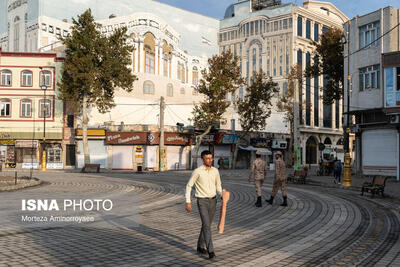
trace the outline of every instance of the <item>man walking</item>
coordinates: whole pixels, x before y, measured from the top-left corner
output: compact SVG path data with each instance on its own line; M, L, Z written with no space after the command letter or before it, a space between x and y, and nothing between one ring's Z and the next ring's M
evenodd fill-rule
M192 210L191 201L191 192L193 185L195 188L195 196L197 199L197 204L201 219L202 225L197 245L197 252L200 254L206 254L208 251L209 259L214 260L215 256L211 233L211 226L216 208L216 192L221 198L222 194L222 189L220 177L218 169L217 169L212 166L213 158L211 151L206 150L201 153L201 158L204 166L199 167L193 171L192 175L186 187L186 209L188 213Z
M261 154L258 150L256 153L256 159L251 166L250 173L248 179L249 183L251 181L251 177L254 176L254 181L257 194L257 201L255 204L256 207L262 207L261 199L262 193L262 187L264 180L266 177L266 165L265 161L261 159Z
M286 207L287 205L286 181L286 167L285 163L282 159L282 153L278 150L275 154L276 161L275 164L275 174L273 184L273 189L269 200L265 201L272 205L273 204L273 200L279 189L280 188L282 193L283 199L283 203L280 205Z
M342 169L342 164L340 160L341 159L336 159L334 163L334 175L335 179L334 182L340 184L341 184L341 180L340 182Z

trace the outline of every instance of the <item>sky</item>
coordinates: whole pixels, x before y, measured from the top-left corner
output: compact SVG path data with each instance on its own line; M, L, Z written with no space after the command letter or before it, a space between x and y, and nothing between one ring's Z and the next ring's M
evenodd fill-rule
M225 9L230 5L238 0L156 0L158 1L173 5L181 8L193 11L212 17L220 19L224 17ZM383 7L390 6L396 8L400 8L400 0L325 0L325 2L330 2L343 12L347 17L352 18L358 15L363 15L371 12ZM296 2L296 5L302 5L303 0L282 0L282 3Z

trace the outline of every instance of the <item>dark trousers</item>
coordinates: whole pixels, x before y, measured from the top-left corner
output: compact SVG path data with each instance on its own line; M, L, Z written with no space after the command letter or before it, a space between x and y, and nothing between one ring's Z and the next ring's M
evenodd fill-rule
M202 223L202 227L199 235L197 247L201 248L205 248L206 247L209 253L214 252L214 249L212 241L211 228L212 221L216 210L216 198L209 199L207 198L197 198L197 203Z
M338 181L336 182L340 182L341 175L341 171L335 170L334 173L335 179Z

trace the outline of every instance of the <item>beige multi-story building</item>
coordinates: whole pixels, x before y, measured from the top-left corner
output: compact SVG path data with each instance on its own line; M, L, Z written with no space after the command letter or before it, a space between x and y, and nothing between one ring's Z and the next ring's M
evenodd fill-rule
M38 168L42 162L41 153L45 148L47 152L47 168L63 168L66 164L67 142L64 142L63 130L64 118L63 102L57 98L57 83L60 78L60 69L63 63L63 59L58 57L54 54L13 52L3 52L0 48L0 161L8 168ZM46 145L42 140L46 139Z
M304 69L311 60L315 47L314 42L319 42L321 34L329 28L334 27L342 28L343 22L347 20L346 16L332 4L328 2L310 1L305 1L302 6L297 6L292 3L282 4L278 1L264 1L240 0L226 8L225 18L221 21L218 42L221 51L230 50L235 55L240 56L240 64L243 76L248 82L253 73L261 69L277 83L280 90L275 96L271 116L267 122L267 126L263 132L259 134L259 139L266 137L267 141L275 139L278 134L288 134L289 129L282 113L278 112L275 105L280 94L285 94L288 86L287 75L291 66L298 64ZM331 105L324 105L322 101L325 80L322 76L304 79L303 86L298 93L299 101L309 103L310 108L302 108L296 116L299 121L300 143L303 164L316 164L322 156L343 156L342 135L342 101L337 101ZM234 94L226 97L228 99L242 98L245 92L242 88ZM237 122L237 116L232 109L228 122ZM318 150L318 143L324 143L328 149L322 151Z

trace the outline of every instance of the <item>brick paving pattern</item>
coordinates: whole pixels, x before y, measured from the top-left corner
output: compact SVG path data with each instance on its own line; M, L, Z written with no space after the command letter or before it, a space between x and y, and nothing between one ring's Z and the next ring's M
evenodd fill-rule
M361 196L358 191L309 185L288 185L288 208L279 206L282 200L279 192L274 205L267 205L264 199L269 197L272 179L270 175L263 187L263 208L254 207L256 196L254 185L247 182L247 171L228 171L222 171L222 183L232 194L228 204L227 221L224 234L217 234L218 211L213 225L213 238L217 260L211 263L206 257L197 255L195 251L200 224L197 206L193 204L193 211L189 215L184 209L184 188L191 172L144 173L116 172L93 174L54 172L36 172L35 176L47 182L47 185L17 191L0 193L0 266L201 266L205 265L232 266L400 266L400 219L398 199ZM23 226L15 223L21 213L20 199L67 198L72 195L86 199L109 198L115 201L119 216L107 216L106 212L89 213L97 218L94 223Z

